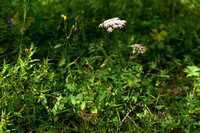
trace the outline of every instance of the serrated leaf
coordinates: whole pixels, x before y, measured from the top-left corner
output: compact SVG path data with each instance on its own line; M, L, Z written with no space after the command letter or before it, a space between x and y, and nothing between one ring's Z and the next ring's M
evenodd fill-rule
M187 73L187 77L196 76L200 76L200 73L197 71L200 71L200 68L196 67L198 66L187 66L187 68L185 68L184 72Z
M54 46L54 49L58 48L62 46L62 44L58 44Z
M63 109L64 109L64 103L61 103L62 97L63 96L59 96L52 110L53 114L55 115L60 111Z

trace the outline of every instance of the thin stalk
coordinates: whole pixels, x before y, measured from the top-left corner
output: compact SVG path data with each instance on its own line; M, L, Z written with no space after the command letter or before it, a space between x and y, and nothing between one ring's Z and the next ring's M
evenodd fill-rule
M120 67L120 72L122 67L121 65L121 61L120 48L118 42L119 38L118 40L118 37L114 37L117 38L117 45L118 55ZM115 35L114 34L114 36L115 36Z
M67 52L67 49L69 48L68 41L69 36L68 38L67 25L68 27L67 22L64 21L65 37L67 37L65 39L64 46L65 44L64 49L64 57L62 58L65 58L66 56L67 60L67 64L71 63L70 62L70 58ZM71 67L67 68L69 69L69 72L71 72Z
M120 61L120 67L121 65L121 60L120 49L119 51L120 47L119 49L119 44L117 44L118 48L119 59Z
M23 36L24 32L25 24L26 20L26 16L29 9L28 7L29 3L29 0L27 5L26 0L25 1L24 14L23 19L22 28L21 33L22 31L20 40L20 44L19 48L20 46L19 51L19 59L21 59L22 49Z

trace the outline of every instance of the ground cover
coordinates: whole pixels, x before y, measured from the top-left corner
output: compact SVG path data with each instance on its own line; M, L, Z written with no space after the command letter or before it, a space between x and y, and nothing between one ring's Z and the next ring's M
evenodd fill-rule
M200 14L199 10L200 6L198 0L126 0L122 1L118 0L100 0L96 1L90 0L10 0L6 1L0 1L0 64L0 112L1 116L0 125L0 132L59 132L63 133L68 132L152 132L156 133L163 132L200 132L200 69L199 62L200 26L199 22Z

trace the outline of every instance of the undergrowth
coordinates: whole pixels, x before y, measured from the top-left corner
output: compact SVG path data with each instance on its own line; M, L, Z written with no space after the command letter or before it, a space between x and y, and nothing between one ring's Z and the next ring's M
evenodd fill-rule
M68 132L152 132L156 133L163 132L199 132L200 126L200 84L199 47L200 41L199 37L200 29L199 21L200 15L199 9L200 5L197 0L162 0L164 1L152 0L147 1L143 0L138 1L124 0L125 1L103 0L96 1L88 0L75 0L71 1L67 0L9 0L0 2L1 7L0 28L0 112L1 116L0 125L0 132L59 132L63 133Z

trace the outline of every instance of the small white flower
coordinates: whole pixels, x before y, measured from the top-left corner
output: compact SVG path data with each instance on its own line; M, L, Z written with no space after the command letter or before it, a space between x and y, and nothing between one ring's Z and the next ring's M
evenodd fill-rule
M113 30L110 26L107 30L108 32L112 32Z
M146 51L146 47L139 44L134 44L130 47L133 47L133 52L134 54L137 50L138 53L142 53L142 54Z
M113 18L106 20L98 26L100 27L104 27L108 29L107 30L108 32L112 32L114 30L112 29L118 28L122 28L126 23L126 21L125 20L121 20L117 17Z

